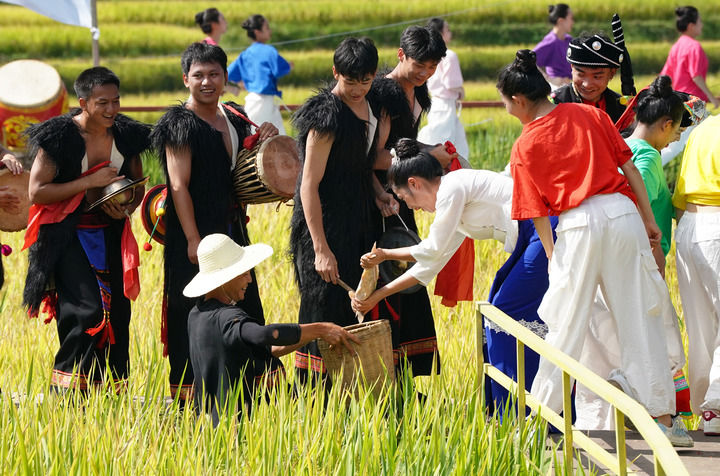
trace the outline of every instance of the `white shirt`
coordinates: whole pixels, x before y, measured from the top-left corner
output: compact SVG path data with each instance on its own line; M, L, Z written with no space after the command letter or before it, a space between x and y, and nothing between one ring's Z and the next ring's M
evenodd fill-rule
M444 58L440 62L435 72L427 81L428 89L433 98L438 98L454 100L459 99L458 89L463 87L463 79L457 54L451 50L448 49Z
M218 104L218 108L221 114L224 118L226 122L228 130L231 140L231 170L234 170L239 150L239 138L236 130L233 125L230 121L227 115L225 110L219 102Z
M117 168L118 172L122 167L124 162L124 158L121 154L116 147L114 140L113 139L109 161L110 159L110 166ZM83 173L87 171L89 167L88 156L86 151L81 162L81 172Z
M512 179L490 171L482 170L460 169L443 176L437 193L435 218L430 228L428 237L410 249L410 253L416 259L416 264L407 271L421 283L426 286L447 263L460 246L465 237L480 240L492 238L504 243L506 251L512 252L517 242L518 229L517 223L510 218L513 185Z

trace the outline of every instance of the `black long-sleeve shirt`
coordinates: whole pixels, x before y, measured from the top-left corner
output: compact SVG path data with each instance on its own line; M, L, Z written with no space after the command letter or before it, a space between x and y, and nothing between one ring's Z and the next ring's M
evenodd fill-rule
M227 404L227 398L242 379L245 402L249 402L253 390L255 379L266 373L282 369L282 363L270 353L270 345L292 345L300 341L300 327L296 324L278 324L262 325L239 307L227 305L213 299L205 301L201 297L188 315L188 329L190 344L190 358L194 373L195 395L198 410L203 408L212 413L214 424L218 423L218 414Z

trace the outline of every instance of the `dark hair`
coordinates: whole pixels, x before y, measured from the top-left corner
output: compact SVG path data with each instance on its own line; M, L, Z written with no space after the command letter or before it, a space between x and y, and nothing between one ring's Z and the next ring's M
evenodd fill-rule
M369 74L374 75L377 69L378 61L378 52L372 40L367 37L358 38L348 37L339 44L334 53L333 62L336 73L355 80L361 80L365 75Z
M569 5L561 3L554 5L548 5L548 21L553 25L557 24L557 21L561 18L566 18L570 10Z
M416 156L424 150L421 143L415 139L409 138L399 138L394 147L397 157L402 160Z
M257 14L252 15L242 23L241 27L246 30L248 37L252 39L256 39L255 30L261 30L266 22L267 21L263 15Z
M203 42L195 42L188 46L182 55L181 60L182 69L184 74L188 74L192 65L196 63L216 63L220 65L225 73L227 70L227 57L225 52L220 47L207 44Z
M506 97L510 97L517 94L521 94L531 101L537 101L549 95L551 91L550 86L538 69L536 63L536 56L535 52L527 49L517 51L515 60L501 70L496 86L499 91Z
M201 30L206 34L210 34L212 30L212 26L211 23L218 23L221 14L217 8L209 8L205 10L200 12L195 15L195 23L200 26Z
M432 181L442 176L444 172L440 163L433 156L426 152L419 152L418 154L410 157L399 157L391 164L387 175L389 184L394 187L407 187L408 179L411 175L423 178L429 181Z
M685 32L687 29L690 23L697 23L699 16L699 12L696 7L691 6L677 7L675 11L676 19L676 27L679 32Z
M78 98L81 98L87 100L92 94L92 92L95 87L112 84L120 88L120 80L112 71L105 67L99 66L83 70L75 81L73 87Z
M432 17L428 22L426 26L429 28L433 29L442 35L442 33L444 26L446 22L443 18L439 17Z
M439 32L432 28L428 27L410 26L403 31L400 41L400 46L405 56L420 62L431 61L439 61L445 56L447 48L443 39Z
M663 118L667 117L671 119L674 124L681 120L685 111L684 102L684 98L677 92L672 89L672 82L669 76L664 75L656 78L646 91L644 91L638 99L635 109L636 119L639 123L650 125Z

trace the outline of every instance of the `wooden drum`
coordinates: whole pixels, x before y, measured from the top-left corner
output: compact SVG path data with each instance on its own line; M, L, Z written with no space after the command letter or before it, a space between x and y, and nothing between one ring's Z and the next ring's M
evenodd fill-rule
M280 201L285 202L294 196L296 184L302 168L298 153L296 140L288 136L280 135L269 138L250 150L242 149L238 154L233 174L233 181L236 195L239 203L256 204Z
M27 153L26 146L26 140L23 134L26 128L33 124L41 122L68 111L68 99L66 90L59 74L51 65L35 60L18 60L6 64L0 67L0 143L20 158L25 157Z
M17 197L21 202L15 211L7 211L0 208L0 230L10 232L20 231L27 227L29 213L30 203L28 192L29 180L30 173L27 170L18 175L14 175L7 169L0 170L0 187L5 191L2 193L11 193Z

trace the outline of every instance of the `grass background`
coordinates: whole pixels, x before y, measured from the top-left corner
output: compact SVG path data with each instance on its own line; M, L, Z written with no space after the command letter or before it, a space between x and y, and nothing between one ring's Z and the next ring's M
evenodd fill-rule
M97 394L84 402L45 396L57 342L55 326L28 319L20 306L27 256L19 251L23 233L2 233L0 238L16 250L4 259L6 283L0 294L0 384L5 396L15 393L20 403L0 398L0 466L3 474L195 474L232 473L251 474L546 474L552 459L533 424L520 434L511 417L501 421L484 413L476 379L474 309L470 302L446 309L432 296L443 371L438 377L416 379L416 387L430 396L423 405L410 396L416 389L400 386L409 393L402 399L392 392L375 401L368 395L346 406L335 392L326 402L321 393L303 393L292 399L290 389L280 390L270 403L258 402L252 419L223 419L218 429L161 400L167 393L167 368L159 343L162 270L161 246L141 254L141 295L134 304L131 326L131 376L127 393L120 396ZM217 6L228 19L229 29L221 44L234 55L249 44L239 25L249 14L261 12L272 22L274 42L341 32L461 11L448 18L456 35L451 47L458 52L466 78L467 100L498 100L493 81L497 70L512 59L516 49L533 45L546 33L546 1L348 1L120 1L98 1L102 62L121 76L124 106L168 105L187 98L179 67L179 54L188 43L204 37L193 23L194 13L210 6ZM621 13L640 88L659 71L675 35L673 24L674 1L633 2L577 0L571 3L577 19L575 31L609 28L609 19L615 10ZM0 62L33 56L56 66L68 86L81 70L91 65L89 34L86 29L60 25L22 8L0 4ZM270 205L250 205L250 233L254 241L271 244L275 255L258 267L259 287L270 322L295 322L299 301L287 252L290 207ZM511 145L522 128L500 108L463 110L473 166L499 171L508 162ZM336 38L277 46L297 66L281 84L286 103L300 104L329 73L333 48L340 40ZM716 92L720 87L720 1L695 2L705 21L703 43L712 64L708 82ZM507 256L498 242L476 242L474 294L479 300L486 296L495 273ZM404 24L368 32L380 48L381 61L390 64ZM668 258L667 280L675 306L681 315L673 251ZM157 161L150 155L143 161L154 182L162 180ZM421 235L425 234L433 216L418 212ZM139 241L147 237L136 215L132 224ZM135 117L152 124L160 113L137 113ZM293 384L292 357L284 357ZM610 87L620 89L616 79Z

